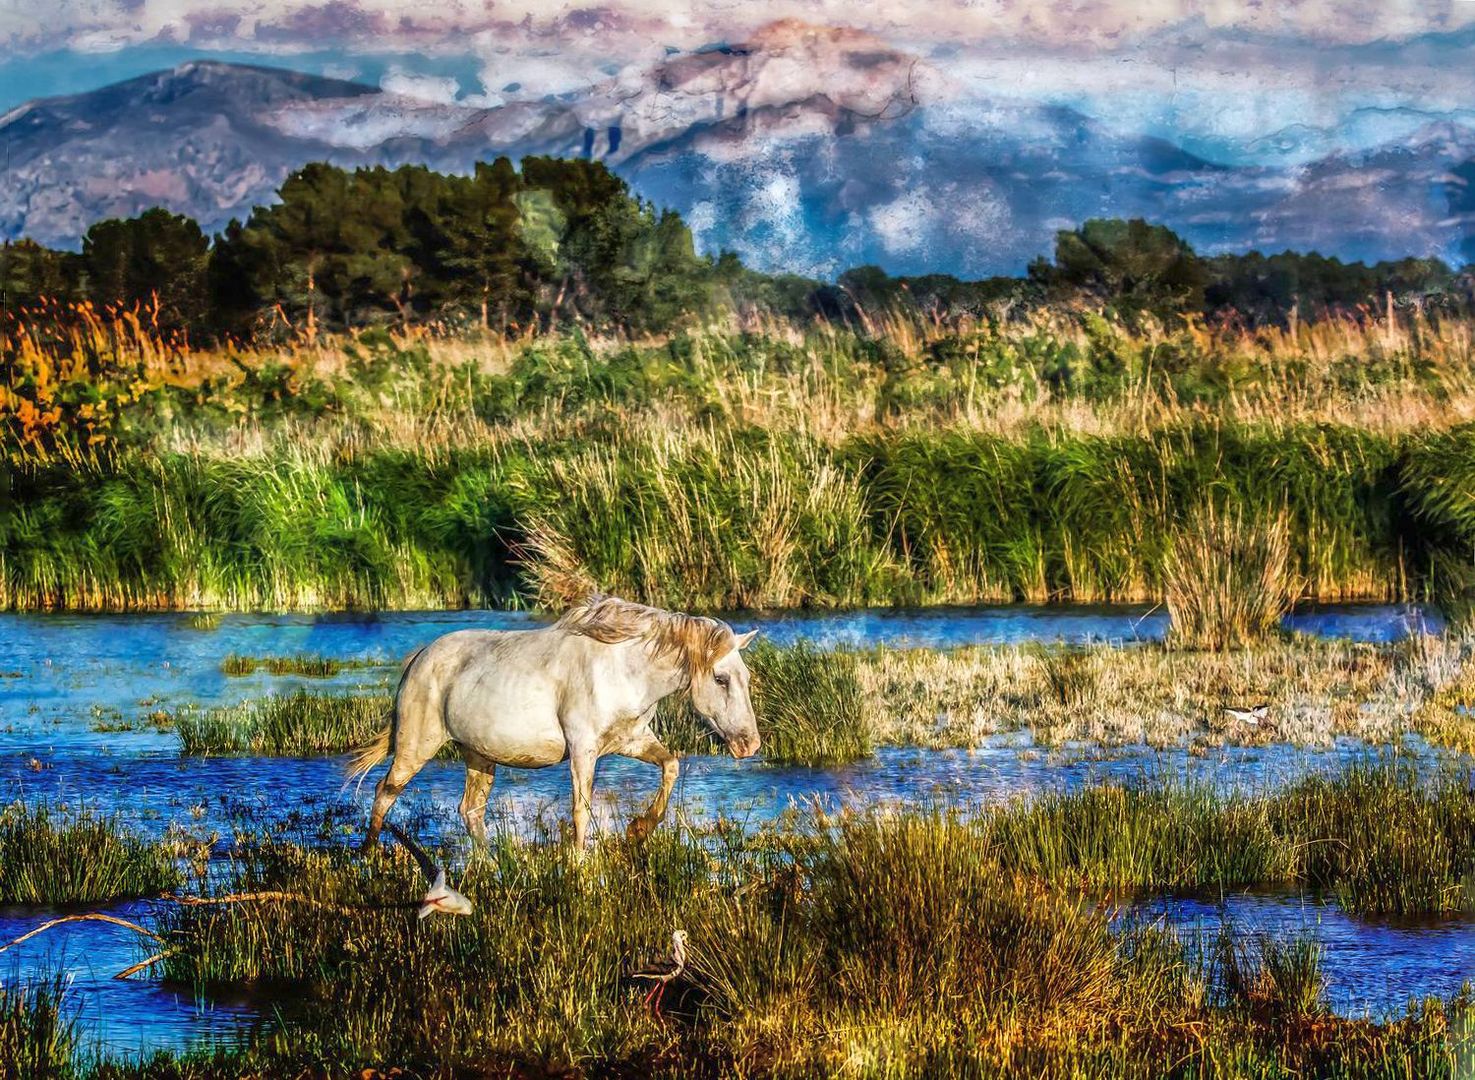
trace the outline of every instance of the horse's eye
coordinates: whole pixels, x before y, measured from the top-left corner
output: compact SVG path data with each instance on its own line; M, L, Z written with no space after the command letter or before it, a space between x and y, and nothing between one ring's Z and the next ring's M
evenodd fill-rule
M726 688L729 686L730 678L727 674L717 674L715 677L715 681L719 687Z

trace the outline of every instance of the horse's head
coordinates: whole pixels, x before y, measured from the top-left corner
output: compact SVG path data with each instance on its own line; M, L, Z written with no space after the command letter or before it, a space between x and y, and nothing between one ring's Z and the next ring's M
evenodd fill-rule
M713 729L725 741L734 758L745 758L756 754L760 746L760 738L749 694L750 675L739 651L749 644L758 632L754 630L734 637L735 645L712 664L709 670L694 676L690 688L691 698L696 711L706 719Z

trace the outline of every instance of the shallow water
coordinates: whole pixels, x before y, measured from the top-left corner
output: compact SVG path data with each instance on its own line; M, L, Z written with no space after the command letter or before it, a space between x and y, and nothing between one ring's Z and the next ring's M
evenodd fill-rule
M343 689L387 686L400 656L452 628L529 626L537 621L522 613L432 612L372 616L228 615L210 629L195 629L190 616L0 616L0 805L14 799L114 813L149 836L173 829L222 842L238 827L261 828L336 815L344 840L355 837L369 792L343 791L341 761L329 759L180 758L173 735L148 729L96 730L136 723L154 709L216 704L304 686ZM1334 770L1372 751L1350 740L1314 753L1282 746L1232 748L1210 757L1142 748L1041 751L1017 732L974 751L883 750L871 760L829 770L763 766L716 757L687 758L671 812L696 824L720 816L759 824L793 808L895 804L970 807L1108 780L1187 775L1227 789L1258 790L1315 770ZM57 964L69 973L86 1040L113 1055L237 1038L257 1014L249 1005L206 1004L142 976L121 984L110 977L144 955L134 935L118 928L86 923L62 927L0 957L0 978ZM1475 958L1475 926L1461 922L1401 929L1350 919L1333 905L1283 898L1237 897L1226 906L1236 925L1311 928L1326 943L1331 999L1343 1012L1380 1014L1400 1010L1410 995L1457 990ZM827 647L1107 640L1125 645L1162 637L1167 617L1142 608L1006 607L772 615L739 618L781 643L805 639ZM491 812L504 826L526 833L565 817L568 787L564 768L499 771ZM1300 611L1287 622L1295 630L1386 642L1439 623L1435 617L1402 608L1366 605ZM219 663L229 655L307 654L382 663L325 680L288 676L225 677ZM600 765L596 819L602 828L616 829L655 786L656 771L641 763L609 758ZM457 763L432 762L402 800L406 809L452 819L465 773ZM0 910L0 944L45 921L48 912ZM1175 923L1211 922L1223 913L1201 901L1164 901ZM1414 739L1405 748L1435 765L1437 754Z
M1402 1013L1408 1000L1457 994L1467 981L1475 981L1475 928L1466 920L1377 921L1352 917L1331 900L1305 897L1232 894L1220 900L1165 898L1143 905L1143 913L1162 916L1183 933L1200 933L1210 940L1222 925L1238 933L1267 933L1282 939L1309 933L1321 943L1326 996L1331 1007L1343 1016L1388 1019Z
M212 629L196 629L197 617L181 614L111 616L0 614L0 750L43 746L57 738L96 748L162 749L173 745L172 738L140 731L120 740L117 732L92 730L136 721L154 709L225 703L311 685L328 690L386 686L401 658L440 634L464 628L526 628L539 620L520 612L456 611L310 615L241 614L220 616ZM808 640L825 647L915 646L935 648L1040 641L1133 643L1160 639L1167 629L1166 613L1137 606L1013 606L972 608L882 609L826 613L777 613L733 618L742 627L757 625L776 643ZM1436 614L1391 605L1342 605L1301 610L1286 619L1289 629L1380 642L1404 637L1414 628L1440 629ZM350 669L329 680L258 673L240 679L221 674L220 663L230 654L262 656L305 654L380 664L377 668Z

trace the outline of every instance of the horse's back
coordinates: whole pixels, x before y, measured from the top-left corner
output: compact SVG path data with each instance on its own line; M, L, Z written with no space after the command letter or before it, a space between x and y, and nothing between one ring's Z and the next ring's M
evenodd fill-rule
M484 630L458 630L436 639L410 661L401 690L402 708L423 707L438 715L446 736L495 762L509 765L538 766L556 763L566 755L566 745L558 714L561 677L557 635L548 629L514 631Z

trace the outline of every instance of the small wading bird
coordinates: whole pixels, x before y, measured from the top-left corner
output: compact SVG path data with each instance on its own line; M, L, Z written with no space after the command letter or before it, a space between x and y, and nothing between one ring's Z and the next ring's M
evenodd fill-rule
M1270 704L1255 704L1248 708L1229 706L1224 707L1223 712L1234 721L1253 726L1257 726L1268 719L1270 708Z
M445 871L434 862L422 848L397 826L390 822L385 822L385 826L398 841L411 853L431 884L431 888L420 903L417 916L422 919L437 911L455 915L470 915L473 909L469 899L447 884Z
M644 998L644 1004L659 1015L662 998L668 985L683 974L687 961L686 948L687 934L685 930L677 929L672 934L672 954L669 960L660 961L632 974L633 979L652 981L652 985Z

